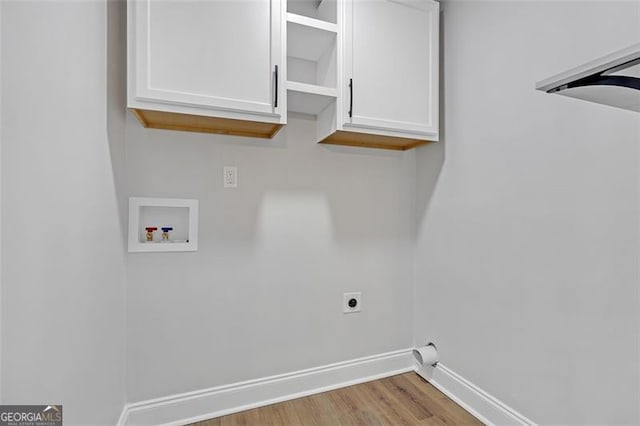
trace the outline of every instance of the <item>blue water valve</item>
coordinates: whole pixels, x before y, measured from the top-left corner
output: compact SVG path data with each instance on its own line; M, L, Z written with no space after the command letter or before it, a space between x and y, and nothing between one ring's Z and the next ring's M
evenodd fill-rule
M173 230L173 227L161 227L162 233L162 240L165 241L169 241L169 232Z

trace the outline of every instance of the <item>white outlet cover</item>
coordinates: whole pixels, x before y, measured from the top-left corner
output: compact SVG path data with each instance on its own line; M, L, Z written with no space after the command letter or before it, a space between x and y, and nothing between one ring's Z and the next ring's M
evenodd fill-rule
M224 188L238 188L238 168L234 166L225 166L223 169L223 184Z
M362 297L361 292L350 292L348 293L344 293L343 298L343 313L356 313L361 311L362 305ZM357 302L356 306L352 308L349 305L349 301L354 298Z

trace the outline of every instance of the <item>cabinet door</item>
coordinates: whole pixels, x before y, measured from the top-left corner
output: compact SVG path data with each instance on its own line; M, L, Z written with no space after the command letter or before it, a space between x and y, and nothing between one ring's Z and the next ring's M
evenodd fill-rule
M438 102L439 4L430 0L347 0L345 4L345 54L344 129L352 128L373 129L437 139L438 127Z
M129 34L134 36L132 58L135 62L134 69L129 72L134 81L132 96L138 101L164 103L198 108L250 113L275 116L280 115L280 108L276 106L276 65L282 71L281 21L280 0L235 0L231 1L209 0L130 0Z

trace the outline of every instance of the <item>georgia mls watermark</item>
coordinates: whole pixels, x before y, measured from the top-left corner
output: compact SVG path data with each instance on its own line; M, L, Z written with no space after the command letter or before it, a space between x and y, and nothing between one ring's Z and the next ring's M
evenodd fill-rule
M62 426L62 405L0 405L0 426Z

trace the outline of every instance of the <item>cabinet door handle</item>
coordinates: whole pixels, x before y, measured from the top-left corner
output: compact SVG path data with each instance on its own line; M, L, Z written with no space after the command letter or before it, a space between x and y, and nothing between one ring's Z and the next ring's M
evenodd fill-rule
M274 104L274 108L277 108L278 106L278 65L275 65L274 75L275 81L275 93Z
M350 118L352 117L353 107L353 84L352 77L349 82L350 95L350 99L349 108L348 114Z

